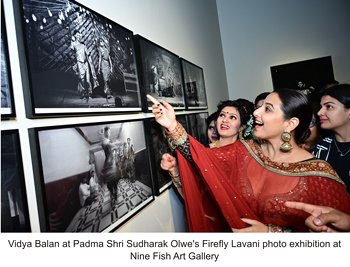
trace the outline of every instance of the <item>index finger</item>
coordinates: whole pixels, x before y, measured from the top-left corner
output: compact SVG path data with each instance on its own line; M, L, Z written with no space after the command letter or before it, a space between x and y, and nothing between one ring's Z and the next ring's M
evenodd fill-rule
M286 203L285 201L285 206L296 209L304 211L314 216L318 216L320 212L320 207L314 205L301 202L299 202L287 201Z
M157 100L157 99L152 96L148 94L147 95L148 101L149 99L152 103L157 105L161 103Z

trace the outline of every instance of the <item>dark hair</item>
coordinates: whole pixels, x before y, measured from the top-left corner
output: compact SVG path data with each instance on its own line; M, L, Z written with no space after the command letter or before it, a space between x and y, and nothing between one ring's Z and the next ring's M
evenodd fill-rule
M255 98L254 102L254 106L256 107L258 102L261 100L263 100L271 93L269 92L264 92L260 94Z
M240 115L240 119L241 125L246 125L248 121L249 121L254 110L254 105L251 101L241 98L240 98L236 100L228 100L222 101L218 104L217 109L218 107L217 114L219 115L223 108L229 106L237 108L238 111Z
M339 84L340 83L336 80L332 79L333 80L329 80L323 83L323 84L320 88L321 90L325 90Z
M104 129L104 134L107 134L105 133L111 129L109 126L105 126Z
M324 90L322 96L328 95L329 96L336 99L337 100L341 103L348 109L350 108L350 84L338 84L340 85L336 85Z
M312 108L310 104L307 96L301 92L293 89L282 88L274 91L276 93L277 93L282 103L281 105L281 109L284 115L284 119L290 119L294 117L299 118L299 125L295 129L294 137L297 144L302 144L309 137L310 133L309 127L312 117Z
M217 120L218 114L219 113L215 112L211 114L210 114L206 120L207 130L211 122L212 121L214 120L215 121Z

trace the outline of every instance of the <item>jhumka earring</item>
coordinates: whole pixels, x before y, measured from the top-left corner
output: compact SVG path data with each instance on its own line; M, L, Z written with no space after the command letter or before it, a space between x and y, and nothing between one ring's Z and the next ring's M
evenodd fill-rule
M290 143L291 138L291 134L288 132L283 132L281 136L281 138L283 142L283 143L280 148L281 151L284 152L288 152L292 150L292 145Z

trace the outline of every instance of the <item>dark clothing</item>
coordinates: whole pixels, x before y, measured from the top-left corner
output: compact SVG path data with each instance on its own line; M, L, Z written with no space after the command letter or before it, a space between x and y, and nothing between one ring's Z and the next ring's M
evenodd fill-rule
M343 181L346 184L347 190L350 194L350 142L342 143L336 141L334 135L330 135L323 138L315 147L312 152L316 157L325 160L330 163L333 168L335 169L339 176Z

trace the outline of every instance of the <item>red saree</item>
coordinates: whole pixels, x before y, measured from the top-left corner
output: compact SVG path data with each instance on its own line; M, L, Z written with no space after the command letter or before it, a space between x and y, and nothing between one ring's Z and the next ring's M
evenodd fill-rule
M263 223L286 227L298 232L308 231L303 221L310 215L302 211L285 207L284 201L300 201L312 204L329 206L350 214L350 198L347 193L344 185L329 164L323 160L315 159L294 163L283 163L273 162L263 155L259 145L252 141L238 141L231 145L210 149L205 147L189 135L190 151L194 162L190 162L178 152L178 157L180 176L182 180L186 211L190 232L210 232L229 231L233 228L242 228L247 226L240 218L244 217L257 220Z

